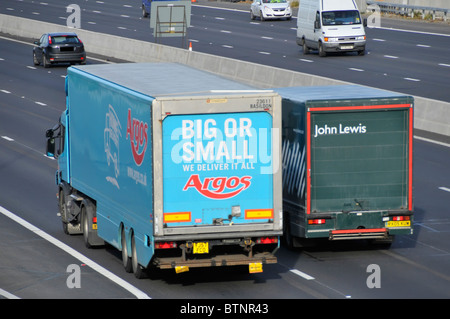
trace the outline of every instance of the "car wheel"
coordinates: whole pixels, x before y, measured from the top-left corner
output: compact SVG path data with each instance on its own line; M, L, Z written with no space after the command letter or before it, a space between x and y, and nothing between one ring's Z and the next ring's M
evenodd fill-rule
M319 42L319 56L321 57L325 57L326 55L326 53L323 48L322 42Z
M310 51L306 44L306 42L304 38L303 40L303 44L302 46L303 50L303 54L305 55L310 53Z
M255 15L254 17L253 11L250 11L250 16L251 20L255 20Z
M261 21L265 21L265 19L263 15L262 11L260 11L260 19Z
M33 52L33 64L35 65L39 65L40 64L38 60L37 59L35 52Z
M148 17L148 13L146 12L145 7L146 6L142 5L142 17L144 18Z
M42 59L42 61L44 68L49 68L50 66L50 64L46 56L44 55L46 54L43 54Z

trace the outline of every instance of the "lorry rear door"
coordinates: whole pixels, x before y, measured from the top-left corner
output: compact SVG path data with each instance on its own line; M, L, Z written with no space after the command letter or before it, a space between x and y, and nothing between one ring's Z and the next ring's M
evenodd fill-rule
M174 233L184 233L221 232L241 230L262 230L257 225L273 223L274 217L274 187L272 169L272 136L273 118L269 112L259 112L188 114L172 115L165 117L162 123L163 144L162 148L163 192L163 219L165 230Z
M412 210L412 129L413 125L412 104L393 104L388 105L353 106L345 107L310 107L307 114L308 150L307 169L309 173L307 182L308 188L307 213L322 212L335 212L389 210Z

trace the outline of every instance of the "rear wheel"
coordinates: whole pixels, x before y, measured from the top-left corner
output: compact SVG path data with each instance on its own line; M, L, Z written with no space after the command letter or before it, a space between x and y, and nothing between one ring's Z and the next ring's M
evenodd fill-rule
M121 236L122 256L122 261L126 272L131 272L132 270L132 265L131 258L129 257L127 244L126 241L126 236L125 231L126 230L122 229Z
M131 260L132 266L132 270L136 278L141 279L145 277L145 269L138 263L137 252L135 241L135 238L134 233L131 239L131 245L132 255Z
M83 205L81 212L81 221L82 225L83 237L85 244L85 245L87 248L91 248L91 245L89 239L89 225L88 218L85 205L84 207Z
M40 64L38 60L37 59L35 52L33 52L33 64L35 65L39 65Z
M306 42L304 38L303 40L303 44L302 46L303 50L303 54L305 55L310 53L310 51L306 44Z

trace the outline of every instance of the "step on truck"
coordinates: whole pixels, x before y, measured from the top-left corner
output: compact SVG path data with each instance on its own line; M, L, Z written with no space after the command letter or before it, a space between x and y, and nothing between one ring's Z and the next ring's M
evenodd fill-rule
M412 234L413 230L413 98L402 94L355 85L335 85L337 86L295 87L274 89L282 98L283 118L282 122L283 186L284 235L288 244L295 247L313 244L312 238L327 238L331 240L366 239L389 245L395 235Z
M55 127L47 131L47 155L57 157L56 181L58 188L59 210L64 230L67 234L82 234L87 247L108 243L122 252L122 259L125 269L139 277L145 276L145 269L153 266L163 269L174 269L178 273L197 267L248 265L250 272L261 272L263 264L277 263L276 252L282 232L281 153L281 97L272 91L255 89L215 75L178 64L162 63L125 64L76 66L68 68L66 80L66 108Z

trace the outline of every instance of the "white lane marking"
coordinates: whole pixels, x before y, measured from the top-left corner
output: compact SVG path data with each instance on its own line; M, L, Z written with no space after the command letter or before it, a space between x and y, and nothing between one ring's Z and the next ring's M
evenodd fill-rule
M91 268L112 281L128 291L134 295L139 299L151 299L149 296L140 290L101 266L72 248L50 235L18 216L4 208L0 205L0 213L13 220L42 238L46 240L74 257Z
M450 147L450 144L438 141L432 140L427 138L416 136L414 136L414 138L420 140L431 143L447 147Z
M305 59L298 59L301 61L309 63L313 63L314 61L313 60Z
M406 80L415 82L419 82L422 80L413 78L405 77L407 78L403 78Z
M2 92L7 94L11 94L11 92L6 90L2 90L4 89L0 90Z
M216 20L225 20L225 18L221 17L215 17Z
M374 38L371 40L380 42L384 42L387 40L384 39Z
M227 48L233 49L234 47L230 45L222 45L222 47Z
M450 64L441 63L438 64L439 66L450 67Z
M450 37L450 34L434 33L432 32L418 31L403 29L392 28L382 27L374 27L375 29L379 29L391 31L395 31L413 33L419 34L434 35L439 36Z
M230 34L233 32L225 30L221 30L220 32L222 33L226 33Z
M259 53L265 55L269 55L272 53L268 52L261 51L257 53Z
M450 188L444 187L439 187L439 189L447 192L450 192Z
M7 136L1 136L2 138L10 142L14 141L15 140Z
M364 70L363 69L355 68L349 68L349 70L360 72L364 72Z
M48 105L42 102L36 101L35 100L35 104L37 104L42 106L46 106Z
M121 16L120 14L121 17L128 18L131 16L122 14Z
M307 280L314 280L315 278L307 274L296 269L290 269L290 273L291 272Z
M0 288L0 295L1 295L8 299L20 299L20 298Z
M429 48L432 46L428 45L418 44L415 46L425 48Z
M27 66L27 68L34 70L38 69L37 68L32 66Z
M399 59L398 58L397 56L388 55L384 55L385 58L395 59Z
M262 36L261 39L273 40L273 37L270 37Z

